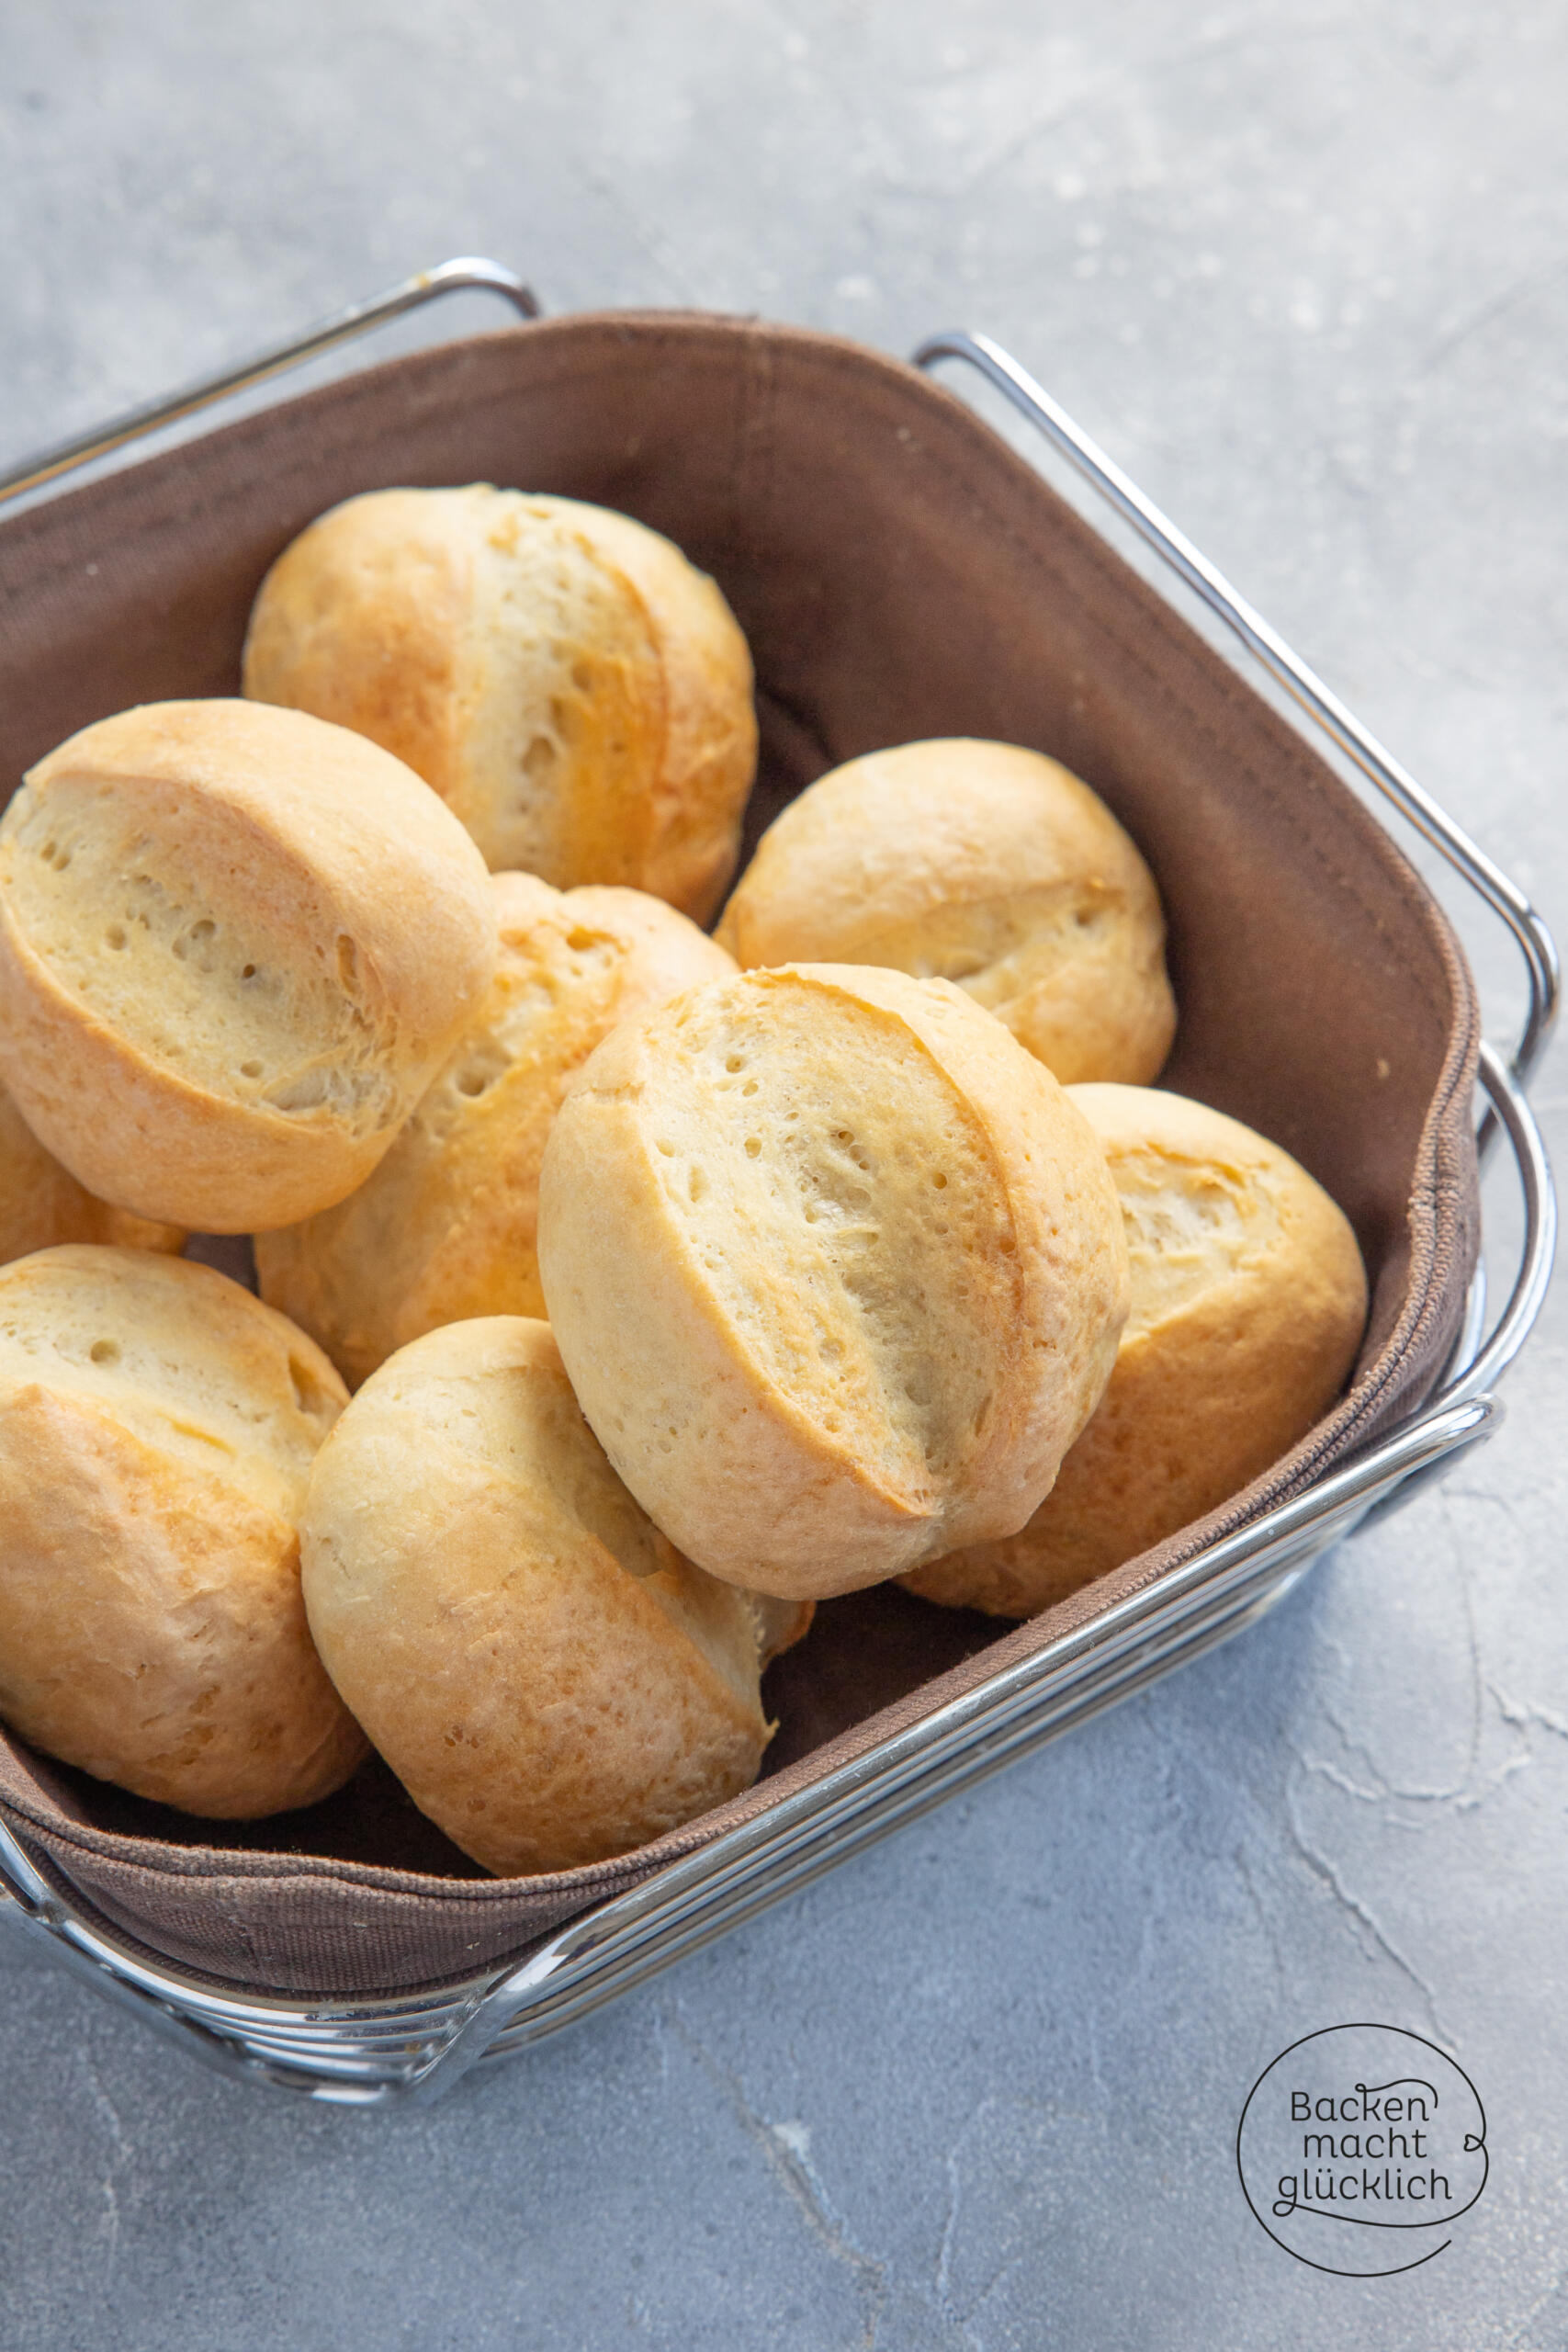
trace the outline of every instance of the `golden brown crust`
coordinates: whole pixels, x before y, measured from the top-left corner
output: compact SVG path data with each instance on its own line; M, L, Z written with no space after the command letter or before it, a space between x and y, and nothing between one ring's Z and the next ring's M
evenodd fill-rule
M404 1348L366 1383L316 1460L302 1523L305 1595L317 1645L344 1699L416 1803L468 1853L500 1875L561 1869L626 1852L737 1793L754 1778L769 1733L757 1694L762 1635L753 1598L701 1574L673 1550L619 1485L578 1409L547 1327L535 1319L494 1317L446 1326Z
M732 873L757 752L750 652L720 592L666 539L626 516L578 502L476 484L458 489L378 491L345 502L317 520L276 560L256 600L243 655L246 695L307 710L362 732L405 761L438 792L468 827L492 868L530 870L560 888L601 882L643 888L706 922Z
M365 1741L335 1696L310 1640L299 1588L297 1521L311 1457L346 1396L331 1365L305 1336L232 1283L205 1268L138 1251L83 1246L47 1250L0 1270L0 1715L34 1746L147 1797L210 1817L248 1818L313 1803L344 1783L365 1752Z
M1243 1125L1203 1105L1154 1090L1090 1085L1070 1091L1103 1144L1128 1224L1134 1305L1101 1405L1064 1463L1054 1490L1018 1535L959 1551L904 1579L924 1598L1013 1617L1033 1614L1198 1519L1251 1482L1309 1431L1344 1385L1362 1334L1367 1301L1364 1269L1350 1225L1331 1199L1289 1156Z
M779 1596L818 1597L866 1585L977 1536L1012 1532L1028 1518L1100 1396L1125 1311L1125 1254L1114 1197L1093 1135L1046 1071L956 989L865 967L802 967L714 983L613 1033L586 1067L551 1130L540 1182L539 1261L554 1329L582 1408L621 1477L682 1550L713 1573Z
M653 1008L690 986L734 972L731 960L677 910L642 892L591 886L562 894L531 875L505 874L491 877L502 943L496 972L487 996L379 1167L348 1199L304 1224L257 1237L256 1261L262 1295L313 1334L355 1386L398 1348L439 1325L480 1315L544 1313L536 1252L538 1172L549 1127L574 1074L617 1021Z
M1133 842L1092 790L1055 762L1021 747L969 739L945 739L901 745L852 761L816 781L773 822L731 898L716 934L743 967L803 961L866 964L953 980L995 1014L1065 1083L1099 1079L1142 1082L1156 1077L1169 1050L1177 1016L1164 962L1164 922L1154 881Z
M86 1192L33 1136L6 1090L0 1084L0 1263L41 1249L73 1241L143 1249L177 1256L187 1238L184 1229L144 1219L99 1201Z
M292 1221L345 1195L380 1159L490 979L496 944L483 865L461 829L405 766L358 737L298 713L220 700L151 706L86 728L34 769L0 822L0 1066L30 1128L87 1189L143 1216L227 1233Z

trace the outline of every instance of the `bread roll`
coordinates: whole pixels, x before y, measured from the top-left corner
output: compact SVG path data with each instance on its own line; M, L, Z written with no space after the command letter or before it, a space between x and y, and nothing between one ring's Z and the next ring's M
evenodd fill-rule
M0 1263L53 1245L74 1241L109 1244L178 1254L186 1238L183 1230L136 1217L94 1198L38 1143L5 1087L0 1084Z
M649 1522L616 1479L577 1407L547 1325L534 1319L492 1317L446 1326L400 1350L363 1387L315 1462L303 1521L304 1591L316 1644L344 1698L418 1805L465 1851L498 1875L551 1871L621 1854L730 1797L753 1781L770 1733L759 1699L759 1671L769 1639L753 1599L692 1568Z
M953 980L1005 1023L1063 1083L1097 1079L1143 1082L1157 1075L1171 1045L1177 1013L1164 963L1164 924L1156 884L1136 848L1097 796L1064 767L1034 752L1003 743L960 739L911 743L856 759L818 779L770 826L729 903L716 934L743 967L806 961L866 964Z
M1104 1399L1062 1466L1055 1487L1021 1533L964 1549L907 1578L910 1589L931 1599L1012 1617L1032 1614L1199 1519L1249 1484L1304 1436L1341 1390L1355 1358L1368 1311L1365 1274L1352 1228L1335 1203L1291 1157L1244 1125L1200 1103L1157 1091L1090 1084L1070 1091L1103 1144L1125 1218L1132 1272L1132 1309Z
M249 1818L310 1804L339 1788L365 1753L364 1739L338 1700L310 1645L299 1588L297 1523L311 1458L346 1398L333 1367L304 1335L226 1277L186 1261L118 1248L64 1245L0 1268L0 1713L33 1746L149 1798L209 1817Z
M1114 1194L1093 1132L1051 1077L1000 1025L951 985L863 967L804 966L712 983L605 1039L561 1107L546 1149L540 1187L539 1263L552 1325L581 1407L620 1476L680 1549L713 1574L784 1596L819 1597L863 1586L1028 1520L1101 1392L1126 1310L1126 1253Z
M0 822L0 1072L38 1138L90 1192L145 1217L225 1234L292 1222L344 1196L381 1158L489 982L496 949L484 865L461 829L404 766L361 738L301 714L220 700L149 706L87 727L36 766Z
M391 489L350 499L314 522L276 561L256 600L244 650L244 692L348 725L395 752L434 786L468 829L492 868L530 870L560 888L601 882L642 888L705 922L732 874L757 752L750 652L721 594L669 540L622 514L573 501L475 484L462 489Z
M502 944L492 984L440 1072L373 1175L345 1201L303 1224L257 1237L256 1260L262 1295L313 1334L354 1386L396 1349L438 1325L491 1313L543 1314L536 1252L538 1171L548 1130L570 1078L619 1018L656 1006L690 985L734 972L732 961L682 914L642 892L591 886L562 894L532 876L507 873L491 878Z

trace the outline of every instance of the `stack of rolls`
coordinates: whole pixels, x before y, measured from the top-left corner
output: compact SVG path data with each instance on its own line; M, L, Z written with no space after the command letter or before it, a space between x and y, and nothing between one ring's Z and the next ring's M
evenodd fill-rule
M529 1873L606 1860L694 1818L750 1785L772 1736L760 1677L822 1601L894 1577L933 1603L1031 1614L1209 1511L1302 1438L1344 1385L1366 1317L1362 1261L1340 1210L1278 1147L1203 1106L1154 1089L1177 1026L1158 888L1136 845L1091 788L1039 750L959 738L875 750L818 778L774 821L707 936L735 865L757 750L748 647L719 590L654 531L581 503L482 485L370 492L324 514L278 556L256 596L238 699L152 705L89 725L34 768L0 823L0 1716L46 1752L165 1805L236 1819L310 1804L345 1783L372 1743L419 1807L490 1871ZM253 1236L259 1295L177 1255L190 1232Z

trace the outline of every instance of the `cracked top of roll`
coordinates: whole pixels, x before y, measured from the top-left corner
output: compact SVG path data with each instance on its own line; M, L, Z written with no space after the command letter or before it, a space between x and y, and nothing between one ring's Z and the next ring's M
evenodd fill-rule
M347 1194L387 1149L491 978L497 931L483 862L452 815L405 765L361 737L302 714L222 699L144 706L83 729L34 768L0 822L0 1070L34 1133L89 1192L143 1216L214 1231L243 1231L296 1220Z
M1009 1539L972 1544L913 1575L910 1588L928 1599L1007 1616L1030 1616L1179 1532L1242 1490L1303 1439L1331 1405L1350 1373L1366 1321L1367 1281L1355 1234L1341 1209L1302 1167L1271 1141L1208 1105L1161 1091L1101 1084L1070 1090L1104 1148L1127 1231L1133 1304L1109 1386L1049 1496L1024 1529Z
M538 1172L550 1125L576 1072L618 1020L648 1010L703 980L734 972L731 959L676 910L646 893L594 885L561 894L533 875L508 872L490 877L502 939L495 976L445 1064L373 1175L343 1203L299 1225L258 1237L255 1259L262 1295L312 1333L354 1386L390 1353L425 1331L467 1317L543 1313L536 1252Z
M559 888L611 883L648 890L702 922L711 919L733 871L758 749L749 647L718 587L664 537L623 514L582 502L478 483L451 488L388 488L346 500L312 523L277 559L256 598L243 655L245 694L310 712L358 730L403 759L453 808L494 869L525 868Z
M1156 1077L1170 1050L1177 1012L1164 962L1165 924L1156 887L1136 846L1095 792L1058 763L1022 746L962 737L908 743L861 756L820 777L774 820L730 900L716 935L744 967L812 960L863 964L949 979L998 1016L1063 1083L1100 1080L1143 1083Z
M857 967L795 967L711 983L613 1033L589 1061L552 1128L541 1175L538 1257L551 1322L582 1408L621 1477L671 1541L709 1572L774 1593L818 1598L874 1582L989 1532L1012 1532L1033 1511L1105 1385L1126 1310L1127 1259L1114 1192L1094 1134L1049 1074L990 1016L949 983Z

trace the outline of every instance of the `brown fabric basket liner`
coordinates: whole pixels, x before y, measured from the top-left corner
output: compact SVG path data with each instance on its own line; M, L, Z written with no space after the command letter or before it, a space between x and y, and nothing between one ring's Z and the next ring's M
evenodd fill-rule
M321 509L367 487L491 481L618 506L669 534L721 582L755 651L764 752L750 835L826 767L877 746L935 735L977 735L1038 746L1089 780L1138 840L1164 891L1181 1027L1165 1083L1243 1118L1296 1155L1340 1202L1356 1227L1372 1283L1372 1317L1351 1392L1290 1456L1220 1511L1016 1631L883 1589L824 1605L809 1640L772 1671L767 1694L781 1724L766 1779L734 1803L616 1862L520 1882L485 1879L417 1815L380 1767L311 1813L238 1826L185 1820L0 1740L0 1809L47 1873L150 1951L220 1984L287 1993L367 1996L451 1982L512 1957L575 1913L629 1886L1162 1575L1218 1534L1244 1525L1424 1400L1455 1341L1476 1246L1475 999L1461 951L1426 888L1341 781L962 402L907 368L827 335L702 315L581 316L434 348L315 391L34 508L0 527L0 765L7 792L32 761L81 725L135 702L238 691L238 654L254 591L280 548Z

